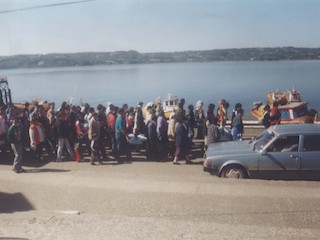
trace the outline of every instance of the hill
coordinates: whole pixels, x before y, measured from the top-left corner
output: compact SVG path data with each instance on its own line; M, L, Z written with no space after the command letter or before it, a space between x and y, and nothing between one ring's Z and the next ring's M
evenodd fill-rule
M304 48L282 47L280 48L253 48L231 49L212 50L200 51L167 52L149 53L140 53L136 51L97 52L56 54L34 55L26 55L4 56L0 57L0 69L23 68L33 68L79 66L108 65L113 64L131 64L154 63L187 62L198 62L221 61L265 61L288 60L320 60L320 48Z

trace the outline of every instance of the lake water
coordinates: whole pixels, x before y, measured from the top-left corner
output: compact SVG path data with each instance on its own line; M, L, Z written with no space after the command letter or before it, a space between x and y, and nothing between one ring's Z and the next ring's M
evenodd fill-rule
M219 99L225 98L230 104L230 112L236 102L242 103L245 110L245 116L250 116L250 109L254 101L266 101L266 93L274 89L288 90L294 87L301 93L302 98L310 103L309 107L320 111L320 96L319 91L320 81L320 61L281 61L253 62L222 62L188 63L150 64L77 67L37 69L19 69L1 70L0 75L8 77L9 86L12 92L12 98L14 102L28 101L37 98L53 101L58 105L69 97L73 97L73 103L86 102L95 107L99 103L105 104L110 101L119 106L126 103L134 107L139 100L146 103L159 97L164 98L170 93L180 98L186 98L186 104L195 104L197 100L202 100L206 109L209 103L218 104Z

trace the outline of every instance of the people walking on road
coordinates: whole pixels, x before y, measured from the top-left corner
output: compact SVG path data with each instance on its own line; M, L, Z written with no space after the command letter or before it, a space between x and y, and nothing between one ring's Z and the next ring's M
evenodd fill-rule
M224 128L226 125L226 124L228 117L227 110L229 106L229 104L226 100L222 99L219 102L219 106L217 110L217 115L218 121L220 125L220 128Z
M241 111L242 109L242 104L240 103L236 103L234 108L232 112L231 121L232 124L233 120L236 116L240 108Z
M157 130L156 132L157 127L156 122L157 124L157 118L155 114L156 113L152 113L151 118L148 122L147 125L147 136L146 155L148 160L152 160L157 161L159 160L158 149L158 141Z
M185 101L184 97L183 99L182 97L178 103L178 108L176 114L177 118L185 118L186 116L186 112L184 108Z
M271 126L280 124L281 120L281 113L278 107L279 105L279 104L276 100L273 104L273 105L270 111L270 124Z
M174 156L175 149L175 145L176 129L176 122L177 124L176 113L174 109L173 111L170 115L168 125L168 133L167 131L168 139L168 156Z
M203 134L203 130L205 122L205 114L203 108L203 103L200 99L196 104L195 118L197 126L197 134L196 138L198 139L202 139L204 138Z
M100 139L101 135L100 128L100 123L98 120L98 113L94 112L92 115L92 117L89 123L88 133L88 137L90 141L91 151L90 163L91 165L95 165L95 162L98 161L100 165L101 164L103 163L101 159L100 148Z
M88 150L90 144L88 138L88 128L85 124L84 117L84 115L81 111L78 115L77 120L75 125L77 134L77 139L74 146L74 155L75 161L80 162L83 158L83 154L85 149L83 147L84 144ZM87 152L91 153L91 150Z
M112 149L112 154L114 158L117 158L117 154L116 156L117 150L117 146L115 132L115 126L117 117L118 107L111 105L110 107L110 111L107 117L108 135L107 139L108 141L109 148Z
M126 154L128 162L129 161L131 160L131 152L126 129L125 114L124 109L120 108L118 111L118 115L116 120L115 129L115 133L117 145L116 160L117 158L118 162L122 162L120 159L121 154Z
M242 140L243 132L244 132L244 128L242 120L243 111L242 108L238 107L236 111L236 115L233 120L231 124L232 126L232 136L234 141L237 140Z
M168 153L168 123L166 118L165 117L164 112L163 110L159 110L158 114L157 123L157 128L156 130L158 139L158 143L159 157L162 159L166 158Z
M106 107L102 106L104 105L99 104L97 107L98 113L98 120L100 124L100 133L99 144L101 156L104 160L107 160L106 146L107 134L107 122Z
M137 107L136 108L134 123L133 133L136 135L134 136L136 136L140 134L145 134L145 126L143 114L142 110L143 104L142 102L139 102Z
M9 127L8 132L7 139L10 144L14 154L13 169L16 173L21 173L26 171L22 168L22 131L19 120L18 116L14 116L12 121L12 125Z
M56 129L57 133L58 143L57 157L56 161L59 162L63 161L62 160L62 154L65 147L67 148L67 151L69 155L70 159L74 159L74 154L72 149L70 145L69 138L71 133L67 119L68 117L64 111L62 112L60 111L57 115Z
M177 119L176 130L175 146L176 146L175 156L173 162L173 164L179 164L179 160L182 158L185 158L186 162L186 164L191 164L192 162L191 163L188 153L189 155L189 144L188 131L185 120L185 117L181 116L181 117Z
M208 105L207 116L205 118L203 128L204 144L204 151L206 148L206 144L208 136L208 126L211 124L209 123L210 121L212 125L213 119L215 119L214 111L215 107L215 105L211 103L211 104Z
M194 108L192 104L188 105L188 111L186 115L186 122L188 129L188 133L189 143L191 147L192 143L194 136L194 130L196 126L196 121L195 117Z
M270 110L271 110L269 105L265 105L264 109L264 113L261 119L260 120L261 123L264 127L266 129L270 127L271 116L270 115Z
M36 153L36 157L38 157L41 161L43 158L43 149L45 148L46 136L45 131L41 123L36 119L35 119L31 121L31 124L29 129L30 147Z
M128 110L127 114L126 115L126 125L128 134L133 133L134 125L134 121L135 115L133 106L132 108L131 106Z
M215 115L209 114L206 119L206 123L205 123L207 131L206 134L204 141L204 150L206 151L208 147L208 145L217 141L218 136L219 132L218 134L217 118L213 116Z

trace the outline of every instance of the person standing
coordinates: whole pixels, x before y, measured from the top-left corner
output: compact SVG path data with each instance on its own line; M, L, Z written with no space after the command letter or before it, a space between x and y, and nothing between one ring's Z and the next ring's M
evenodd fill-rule
M120 108L118 111L118 115L116 120L115 129L115 133L117 145L117 149L116 158L120 163L120 156L123 152L124 153L127 155L128 160L131 160L131 153L129 144L127 138L126 124L125 117L125 112L123 108Z
M145 127L143 114L142 110L143 104L142 102L139 102L137 107L136 110L134 122L134 125L133 132L136 136L140 134L145 134Z
M98 120L100 124L100 131L99 144L101 156L104 160L107 160L106 146L107 134L107 121L106 108L100 104L97 106L98 114Z
M224 128L226 125L227 119L228 117L227 110L229 106L229 104L226 100L222 99L219 102L219 106L217 110L217 116L220 126L220 128Z
M271 121L270 112L270 106L268 105L267 104L264 108L264 114L262 118L261 119L261 123L264 127L266 129L270 127L270 119Z
M172 113L170 115L168 125L168 130L167 134L168 138L168 156L174 156L175 146L174 147L175 141L176 129L175 127L177 122L176 117L176 115L175 108Z
M80 162L82 158L84 150L83 147L84 144L88 149L89 144L88 141L88 129L89 128L85 127L84 115L81 111L77 116L77 120L75 126L77 134L77 138L76 142L74 146L74 153L75 161Z
M206 151L209 145L210 144L216 142L218 137L218 132L217 119L213 114L209 114L207 117L205 125L207 130L206 135L204 141L204 150Z
M69 140L71 130L70 132L70 130L68 125L68 121L67 119L68 117L65 112L59 112L57 116L56 128L57 132L58 142L57 159L56 160L57 162L61 162L62 160L62 155L64 147L66 147L69 155L70 159L74 159L74 154L71 148Z
M157 127L156 131L157 131L158 142L158 146L159 156L161 159L166 157L168 153L168 123L165 117L163 110L159 110L159 115L157 119Z
M88 136L90 141L91 151L90 165L95 165L95 160L97 159L100 165L101 164L102 164L100 153L100 140L101 134L100 127L100 123L98 120L98 113L94 112L91 119L89 123Z
M113 106L110 106L111 109L107 117L108 135L109 148L113 149L112 150L112 154L114 158L117 158L117 146L115 134L115 127L117 116L118 108L112 105Z
M191 147L192 143L194 136L194 128L196 127L196 123L194 111L194 108L192 104L191 103L188 107L188 111L186 115L186 121L188 129L188 136L190 144Z
M279 105L279 104L276 100L273 104L273 105L270 112L270 125L273 126L271 125L276 125L280 124L281 120L281 113L278 107Z
M148 160L154 160L158 161L159 160L158 151L158 138L156 129L157 127L156 125L157 119L156 115L153 113L150 120L148 121L147 126L147 138L146 155Z
M233 140L242 140L242 137L244 128L243 124L242 119L243 112L241 108L237 108L236 113L236 115L233 119L232 124L231 122L232 128L232 132Z
M34 120L32 120L31 123L29 130L30 145L31 149L35 151L37 155L37 157L41 160L43 160L43 149L45 146L46 136L45 131L41 123L36 119Z
M204 138L203 134L203 130L205 122L205 114L203 110L203 103L200 99L196 104L195 119L196 119L197 127L197 139L202 139Z
M186 164L190 164L193 162L191 162L188 154L189 150L189 145L188 130L185 121L185 117L181 116L183 117L181 117L177 119L176 132L176 136L175 143L176 147L175 156L173 162L173 164L179 164L179 158L180 160L183 156L186 160Z
M13 171L15 171L17 173L21 173L26 171L22 168L22 132L20 124L19 119L16 115L13 119L13 120L12 124L8 130L8 132L7 137L15 156L13 164Z

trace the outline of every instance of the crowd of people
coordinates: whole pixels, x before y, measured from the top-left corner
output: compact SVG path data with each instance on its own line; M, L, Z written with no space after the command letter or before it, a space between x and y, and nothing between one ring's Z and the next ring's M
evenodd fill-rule
M142 102L138 103L136 107L130 107L126 104L120 107L115 106L109 102L106 107L101 104L94 108L87 104L79 106L69 105L65 102L56 110L53 103L45 107L36 103L32 104L26 103L23 109L12 104L0 107L0 144L3 148L9 144L14 154L13 170L18 173L23 172L22 163L22 156L25 149L31 149L35 157L41 160L48 155L54 155L57 163L67 158L81 162L85 153L90 154L90 165L101 164L108 159L106 148L110 150L112 159L121 163L124 159L120 157L125 155L127 160L131 160L131 148L134 139L144 135L147 159L157 161L171 157L173 164L180 164L178 160L185 159L186 164L193 163L189 158L189 154L194 138L204 139L204 151L209 144L217 141L221 135L220 129L225 129L228 116L229 103L225 100L220 100L217 109L215 104L209 104L206 113L204 109L203 102L199 100L194 106L189 104L185 110L185 99L180 99L177 109L172 112L168 120L160 104L150 105L145 109ZM233 140L241 140L244 132L242 117L244 112L241 104L237 103L232 111L230 135ZM278 111L266 109L265 126L279 122L279 120L274 120L273 113L280 119Z

